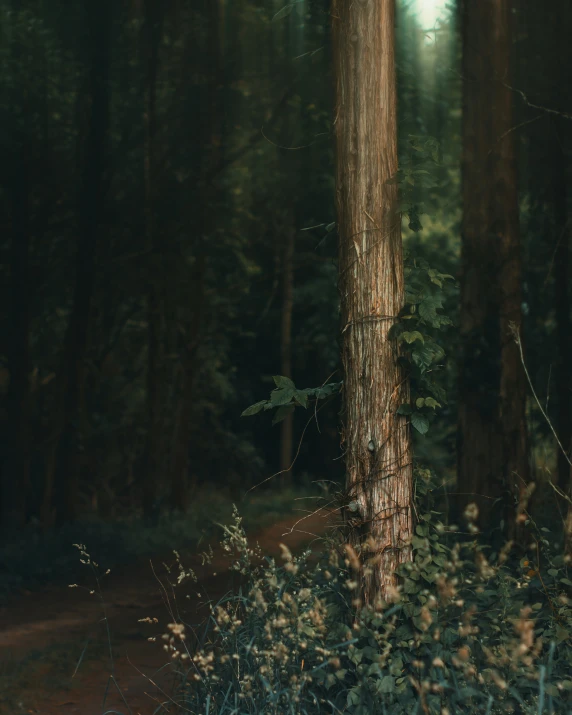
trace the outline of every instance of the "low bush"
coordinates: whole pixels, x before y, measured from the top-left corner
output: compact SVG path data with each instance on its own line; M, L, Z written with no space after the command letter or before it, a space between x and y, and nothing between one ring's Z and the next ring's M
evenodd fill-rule
M350 715L397 715L513 712L531 714L572 712L572 606L569 596L572 586L557 535L527 524L530 548L517 554L510 544L492 554L469 523L468 533L460 534L441 522L436 512L420 513L413 542L414 562L401 568L401 585L383 601L363 606L358 597L359 556L340 539L328 538L318 559L308 550L296 557L283 545L281 562L265 557L249 543L237 512L231 525L225 528L224 549L233 559L231 568L240 575L242 586L211 606L207 627L199 632L182 622L172 623L164 637L164 648L174 662L179 687L176 700L183 712L207 715L346 713Z

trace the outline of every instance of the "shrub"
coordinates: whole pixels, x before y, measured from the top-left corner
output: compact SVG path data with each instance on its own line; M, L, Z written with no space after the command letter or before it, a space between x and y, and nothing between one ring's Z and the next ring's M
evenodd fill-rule
M233 557L232 569L241 576L242 586L211 606L207 628L191 642L191 632L182 622L170 624L164 646L176 664L181 710L202 715L347 713L353 715L487 713L572 713L572 609L568 595L572 582L567 578L565 561L549 533L529 524L531 550L519 559L509 544L497 553L487 553L470 521L475 515L468 512L469 534L457 534L441 522L437 513L429 511L420 515L413 540L414 562L401 569L401 585L382 602L363 606L358 597L359 556L340 539L325 539L323 551L317 558L308 550L296 557L283 545L281 563L266 557L249 544L236 511L232 525L226 527L223 548Z

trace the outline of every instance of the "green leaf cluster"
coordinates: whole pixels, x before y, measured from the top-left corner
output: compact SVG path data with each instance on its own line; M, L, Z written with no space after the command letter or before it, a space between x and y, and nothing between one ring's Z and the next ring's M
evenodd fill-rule
M210 605L210 624L190 668L180 667L181 702L190 712L203 712L207 701L211 714L223 715L235 712L271 714L341 712L351 715L395 715L455 713L473 715L519 712L525 715L569 712L572 705L572 608L569 597L572 582L566 562L547 529L533 535L538 541L522 559L514 556L507 548L492 554L475 533L469 540L444 524L429 504L435 478L425 469L416 473L419 517L412 540L413 560L399 568L400 588L387 602L364 608L356 598L357 581L354 564L344 557L338 537L325 540L321 554L312 557L308 551L296 558L284 546L281 563L250 546L238 519L226 529L223 547L244 579L242 587Z
M311 401L316 401L327 398L338 393L341 389L342 383L328 383L317 388L298 389L290 378L283 376L274 376L275 389L270 393L270 399L257 402L244 410L241 416L251 416L259 413L277 408L273 420L273 424L279 423L295 410L298 406L307 409Z
M411 402L401 405L398 409L398 414L409 416L413 427L423 436L427 433L436 410L446 403L446 395L437 378L445 356L445 352L438 338L439 334L453 323L442 311L448 284L454 280L451 275L444 274L432 268L425 260L405 255L405 278L406 282L405 303L398 322L392 327L390 334L402 348L400 360L410 376L412 396Z

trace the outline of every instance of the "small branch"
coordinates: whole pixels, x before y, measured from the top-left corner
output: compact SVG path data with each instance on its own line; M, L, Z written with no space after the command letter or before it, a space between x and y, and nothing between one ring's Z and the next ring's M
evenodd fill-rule
M546 113L562 117L567 119L572 120L572 114L567 113L563 112L530 102L527 96L523 91L513 87L503 82L503 86L512 91L520 95L520 96L526 104L528 106L532 108L540 110Z
M540 114L528 120L522 122L512 127L499 136L495 143L495 144L499 144L504 138L513 132L521 128L537 121L545 115ZM491 148L488 153L489 157L492 153L493 149Z
M566 451L561 442L551 421L544 409L537 395L530 377L524 358L522 343L517 326L513 323L511 323L510 328L513 334L515 341L519 348L521 362L529 385L534 398L540 410L542 415L550 428L563 455L570 466L572 467L572 463Z

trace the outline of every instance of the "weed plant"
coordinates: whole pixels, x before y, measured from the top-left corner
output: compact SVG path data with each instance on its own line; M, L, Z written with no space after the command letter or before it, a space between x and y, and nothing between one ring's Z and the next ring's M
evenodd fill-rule
M359 599L360 556L337 537L327 538L317 559L308 549L296 557L283 545L281 560L266 557L249 543L237 512L226 530L222 547L232 559L231 569L240 575L241 586L211 606L206 628L198 630L181 621L171 623L163 637L163 647L174 664L178 685L175 701L181 712L205 715L267 715L343 713L350 715L432 715L518 713L529 715L572 713L572 583L559 536L528 521L526 528L527 546L518 552L510 542L493 554L475 528L476 510L468 508L464 534L446 525L432 509L420 513L413 540L414 562L401 568L399 587L374 604L363 604ZM417 474L417 493L423 501L431 492L431 475L423 470ZM179 582L189 576L181 566Z

